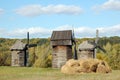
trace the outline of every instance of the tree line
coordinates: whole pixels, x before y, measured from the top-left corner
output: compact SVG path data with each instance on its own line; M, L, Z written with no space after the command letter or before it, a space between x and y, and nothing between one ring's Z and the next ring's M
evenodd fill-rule
M29 48L29 58L28 62L29 60L28 66L33 67L51 67L52 53L52 47L50 43L50 38L33 38L31 39L30 40L30 44L37 44L37 47L35 47ZM99 40L98 44L107 51L105 52L107 53L104 53L100 50L98 48L97 53L97 58L103 60L107 61L109 65L110 65L112 69L120 69L120 37L116 36L112 36L114 37L103 37L99 38ZM10 66L11 64L11 54L10 47L14 44L17 39L0 38L0 66ZM77 46L81 43L86 40L95 40L95 38L78 38L76 39L77 41ZM20 39L25 43L27 43L27 40L25 39Z

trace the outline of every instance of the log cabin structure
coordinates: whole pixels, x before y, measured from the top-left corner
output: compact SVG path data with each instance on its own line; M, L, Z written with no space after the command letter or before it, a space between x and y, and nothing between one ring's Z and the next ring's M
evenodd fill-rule
M99 49L105 53L106 53L106 50L103 48L98 44L99 38L98 36L99 32L100 31L96 30L96 37L95 41L85 41L81 43L78 47L78 52L77 56L78 54L78 59L92 58L96 58L96 54L98 48Z
M66 61L72 58L72 43L73 41L72 30L67 30L63 31L53 31L51 38L51 43L53 51L52 54L52 68L60 68L64 65Z
M11 66L27 66L28 64L28 60L29 48L34 47L38 46L36 45L38 44L29 44L29 32L27 32L27 42L25 45L21 40L17 40L15 43L10 49L12 53L11 55L12 57L11 62ZM34 54L35 56L35 53Z
M96 46L95 42L89 41L83 41L78 47L78 52L77 56L78 54L78 59L85 59L90 58L94 58L95 54L95 50Z
M27 64L27 60L28 56L26 55L28 55L27 50L26 48L27 44L24 44L21 40L17 40L14 45L10 48L11 52L11 58L12 56L11 62L11 66L26 66Z

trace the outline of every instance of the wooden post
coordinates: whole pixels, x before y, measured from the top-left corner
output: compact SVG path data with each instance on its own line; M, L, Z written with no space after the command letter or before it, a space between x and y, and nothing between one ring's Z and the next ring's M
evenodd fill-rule
M99 37L98 38L99 32L100 31L96 30L96 38L95 43L96 45L94 53L93 58L96 58L97 49Z

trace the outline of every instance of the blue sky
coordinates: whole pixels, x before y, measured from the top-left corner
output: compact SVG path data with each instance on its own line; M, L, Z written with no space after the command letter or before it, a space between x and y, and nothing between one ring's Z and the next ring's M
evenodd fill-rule
M95 37L95 32L98 28L100 37L107 36L120 36L120 0L0 0L0 37L7 38L25 38L28 31L30 32L30 36L36 38L34 37L45 38L50 37L53 30L65 30L74 29L75 33L75 36L79 38L84 37Z

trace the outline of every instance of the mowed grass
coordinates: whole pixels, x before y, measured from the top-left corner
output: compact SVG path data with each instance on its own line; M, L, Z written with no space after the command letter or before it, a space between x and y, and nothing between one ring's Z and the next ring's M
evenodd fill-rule
M0 69L0 80L120 80L120 70L113 70L112 73L104 74L96 73L76 74L65 74L61 73L59 69L44 68L40 68L26 67L7 67L1 66Z

